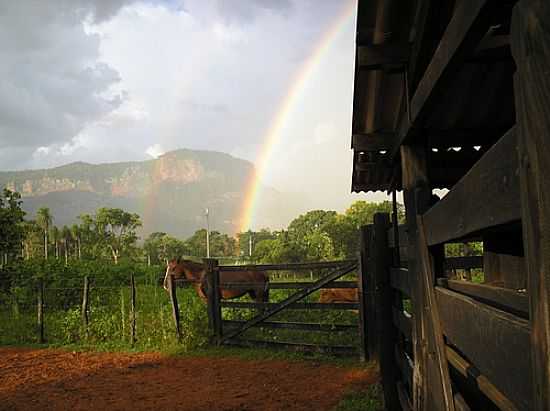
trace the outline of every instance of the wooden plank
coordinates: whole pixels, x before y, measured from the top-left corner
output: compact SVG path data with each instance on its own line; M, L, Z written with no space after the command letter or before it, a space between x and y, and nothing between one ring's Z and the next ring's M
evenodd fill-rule
M393 322L395 326L399 329L406 339L411 340L412 336L412 316L409 314L401 310L401 311L394 308L393 311Z
M130 321L131 339L131 343L134 347L136 340L136 296L135 277L132 272L130 279Z
M428 348L432 355L428 362L427 368L427 372L432 374L430 377L433 390L441 390L443 403L436 403L432 405L439 408L443 405L445 410L454 411L454 401L446 355L445 346L438 307L434 290L434 282L435 276L433 272L433 259L428 249L423 218L419 216L417 217L418 237L418 245L421 268L419 282L423 285L425 299L423 308L428 311L428 315L426 325Z
M529 337L530 331L528 321L513 315L476 301L471 298L440 287L436 287L436 293L443 331L449 342L460 350L476 367L484 375L507 397L520 409L532 410L531 382L530 345Z
M402 66L407 63L408 58L410 51L410 45L406 43L405 44L393 43L384 43L382 44L372 44L360 46L356 48L357 58L357 63L360 70L381 70L388 67Z
M409 388L413 386L413 370L414 366L413 362L404 350L401 345L396 345L394 348L394 357L401 373L402 378Z
M241 329L229 334L222 338L222 342L228 339L234 338L238 335L254 325L263 321L286 308L287 308L312 293L318 290L325 285L341 277L357 268L357 261L352 261L354 262L342 268L336 270L324 277L320 279L311 286L303 289L282 301L273 305L268 305L271 303L263 303L265 308L269 309L256 316L243 325ZM335 305L336 303L331 304L323 304L326 306L331 305Z
M517 173L518 164L516 151L517 141L515 128L513 128L495 144L453 188L450 192L427 212L424 216L428 245L434 245L462 238L489 227L513 222L520 219L519 179Z
M311 310L315 309L322 310L359 310L359 303L293 303L285 307L285 309L298 310ZM280 303L267 303L245 302L235 302L222 300L220 303L221 307L237 309L273 309L280 305Z
M358 258L358 289L359 311L359 320L358 327L360 339L360 360L363 362L373 359L374 349L372 345L374 341L374 334L370 335L368 328L370 325L371 329L373 324L369 324L369 317L375 313L373 310L369 311L369 308L372 303L373 296L369 291L369 284L372 288L370 278L372 278L367 268L368 262L368 239L370 235L370 230L369 226L361 226L359 231L360 239L360 250Z
M399 225L399 229L398 227L399 232L398 237L399 235L399 241L398 243L400 247L406 247L408 244L408 237L406 225ZM393 227L388 229L388 244L390 247L394 247L396 243L395 240L395 236L394 229Z
M418 127L422 119L445 89L448 83L457 71L464 58L473 51L485 34L489 26L492 1L486 0L463 0L457 4L450 22L415 92L410 104L410 112L402 117L399 127L398 136L391 150L391 157L395 158L401 145L406 139L414 128Z
M496 405L503 411L516 411L519 409L483 375L475 367L449 346L446 346L447 356L450 365L465 378L473 380L480 391L484 394Z
M391 226L389 214L385 213L374 213L373 235L371 239L373 247L368 247L374 254L368 257L375 263L368 266L374 273L375 286L379 293L375 296L378 310L377 317L377 335L379 339L380 365L381 375L384 394L384 403L387 410L396 410L400 408L396 384L398 371L394 356L394 347L397 343L397 330L392 321L392 311L394 296L390 283L390 274L389 270L392 262L392 255L388 243L388 230Z
M463 256L461 257L449 257L445 259L444 264L444 268L448 270L453 269L462 269L479 268L483 268L483 256Z
M357 330L357 325L339 324L331 324L294 322L272 321L265 321L255 325L254 327L263 328L284 329L329 332L339 332L343 331L348 332ZM224 326L233 327L241 326L247 321L231 320L223 320Z
M81 315L82 323L84 330L85 336L88 337L89 331L89 327L88 329L89 323L89 280L88 276L85 276L84 279L83 291L83 295L81 309Z
M391 282L392 287L400 291L407 296L411 296L411 292L410 277L409 270L404 268L396 268L392 267L390 270L390 274Z
M449 289L469 296L500 309L507 311L511 311L515 314L527 318L529 314L529 303L528 296L524 293L519 292L507 288L497 287L485 284L479 284L466 281L439 279L438 281L439 285Z
M343 260L339 261L322 262L300 263L272 264L265 264L257 265L253 264L243 265L219 265L219 271L238 271L236 272L245 271L296 271L316 269L330 269L342 267L357 262L354 260Z
M414 280L410 285L410 294L413 312L413 335L414 377L411 389L413 405L413 409L418 410L426 409L429 396L430 383L427 378L425 370L428 353L426 347L424 320L426 314L424 308L424 293L420 283L420 269L418 251L417 215L424 213L429 206L429 199L431 195L431 191L427 176L426 148L418 146L401 146L401 162L403 186L403 194L405 209L408 238L407 257L409 274Z
M271 341L252 339L237 339L233 338L224 341L223 344L226 345L255 348L260 347L274 349L291 350L301 352L313 352L347 356L357 354L357 348L353 346L342 346L322 345L303 343L299 343L280 341Z
M269 289L301 289L306 288L314 284L313 282L281 282L269 281ZM344 289L353 289L358 287L357 282L355 281L334 281L321 288L325 289L327 288ZM252 283L232 283L224 282L220 284L220 288L229 289L234 288L238 289L242 289L244 287L258 284Z
M523 239L527 269L527 287L529 292L530 316L532 326L531 341L531 353L533 388L533 409L541 409L550 410L550 235L550 161L550 79L548 73L550 62L550 5L548 1L520 0L512 12L511 37L512 52L517 68L514 80L514 91L517 123L519 138L519 148Z

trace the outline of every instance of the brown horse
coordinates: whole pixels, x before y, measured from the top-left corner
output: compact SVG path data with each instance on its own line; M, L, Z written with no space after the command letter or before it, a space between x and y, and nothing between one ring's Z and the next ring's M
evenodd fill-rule
M240 297L247 294L257 302L268 302L269 298L269 292L268 288L269 282L268 278L264 273L255 271L240 271L236 272L220 271L221 299L231 299ZM206 269L204 264L182 259L173 259L168 262L164 283L164 288L168 290L168 282L170 275L177 279L183 278L194 281L193 286L199 296L203 301L207 301L206 290ZM233 283L231 288L222 286L226 283ZM243 283L242 287L234 283Z

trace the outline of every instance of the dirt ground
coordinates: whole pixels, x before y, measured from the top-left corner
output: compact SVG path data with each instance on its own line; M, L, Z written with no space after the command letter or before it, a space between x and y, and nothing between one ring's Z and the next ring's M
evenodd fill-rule
M133 354L89 353L78 353L47 349L42 350L6 348L0 348L0 410L9 410L192 410L331 410L348 389L360 389L376 380L374 373L360 369L348 369L313 362L251 361L236 358L196 357L171 357L156 353Z

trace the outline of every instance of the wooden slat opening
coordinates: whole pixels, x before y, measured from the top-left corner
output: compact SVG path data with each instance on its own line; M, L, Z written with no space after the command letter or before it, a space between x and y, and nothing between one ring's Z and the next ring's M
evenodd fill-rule
M528 296L526 293L506 288L498 287L486 284L479 284L466 281L442 279L438 279L438 285L460 293L469 296L500 309L511 312L523 318L527 319L529 315L529 305Z
M393 308L393 321L396 327L399 329L406 339L410 340L412 337L412 316L408 313L404 311Z
M519 190L518 162L516 149L517 139L514 127L494 145L453 188L445 197L431 208L423 217L426 229L427 241L429 245L435 245L466 237L483 229L513 222L520 219L521 208Z
M222 344L235 346L256 348L261 347L273 349L279 349L296 351L301 352L314 352L348 356L353 354L357 354L357 348L352 346L343 346L321 345L302 343L297 343L281 341L271 341L252 339L228 339Z

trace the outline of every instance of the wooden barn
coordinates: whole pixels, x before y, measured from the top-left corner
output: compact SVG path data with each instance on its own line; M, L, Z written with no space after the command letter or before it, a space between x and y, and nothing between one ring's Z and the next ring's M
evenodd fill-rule
M369 342L370 355L380 360L386 407L391 410L550 410L550 0L359 0L358 6L352 136L353 160L352 191L359 192L382 191L403 193L407 224L399 226L386 215L377 215L373 225L363 230L363 262L375 280L361 291L364 299L377 295L366 323L379 338ZM482 242L482 256L463 256L460 268L482 270L481 281L473 281L454 278L445 257L451 243Z

